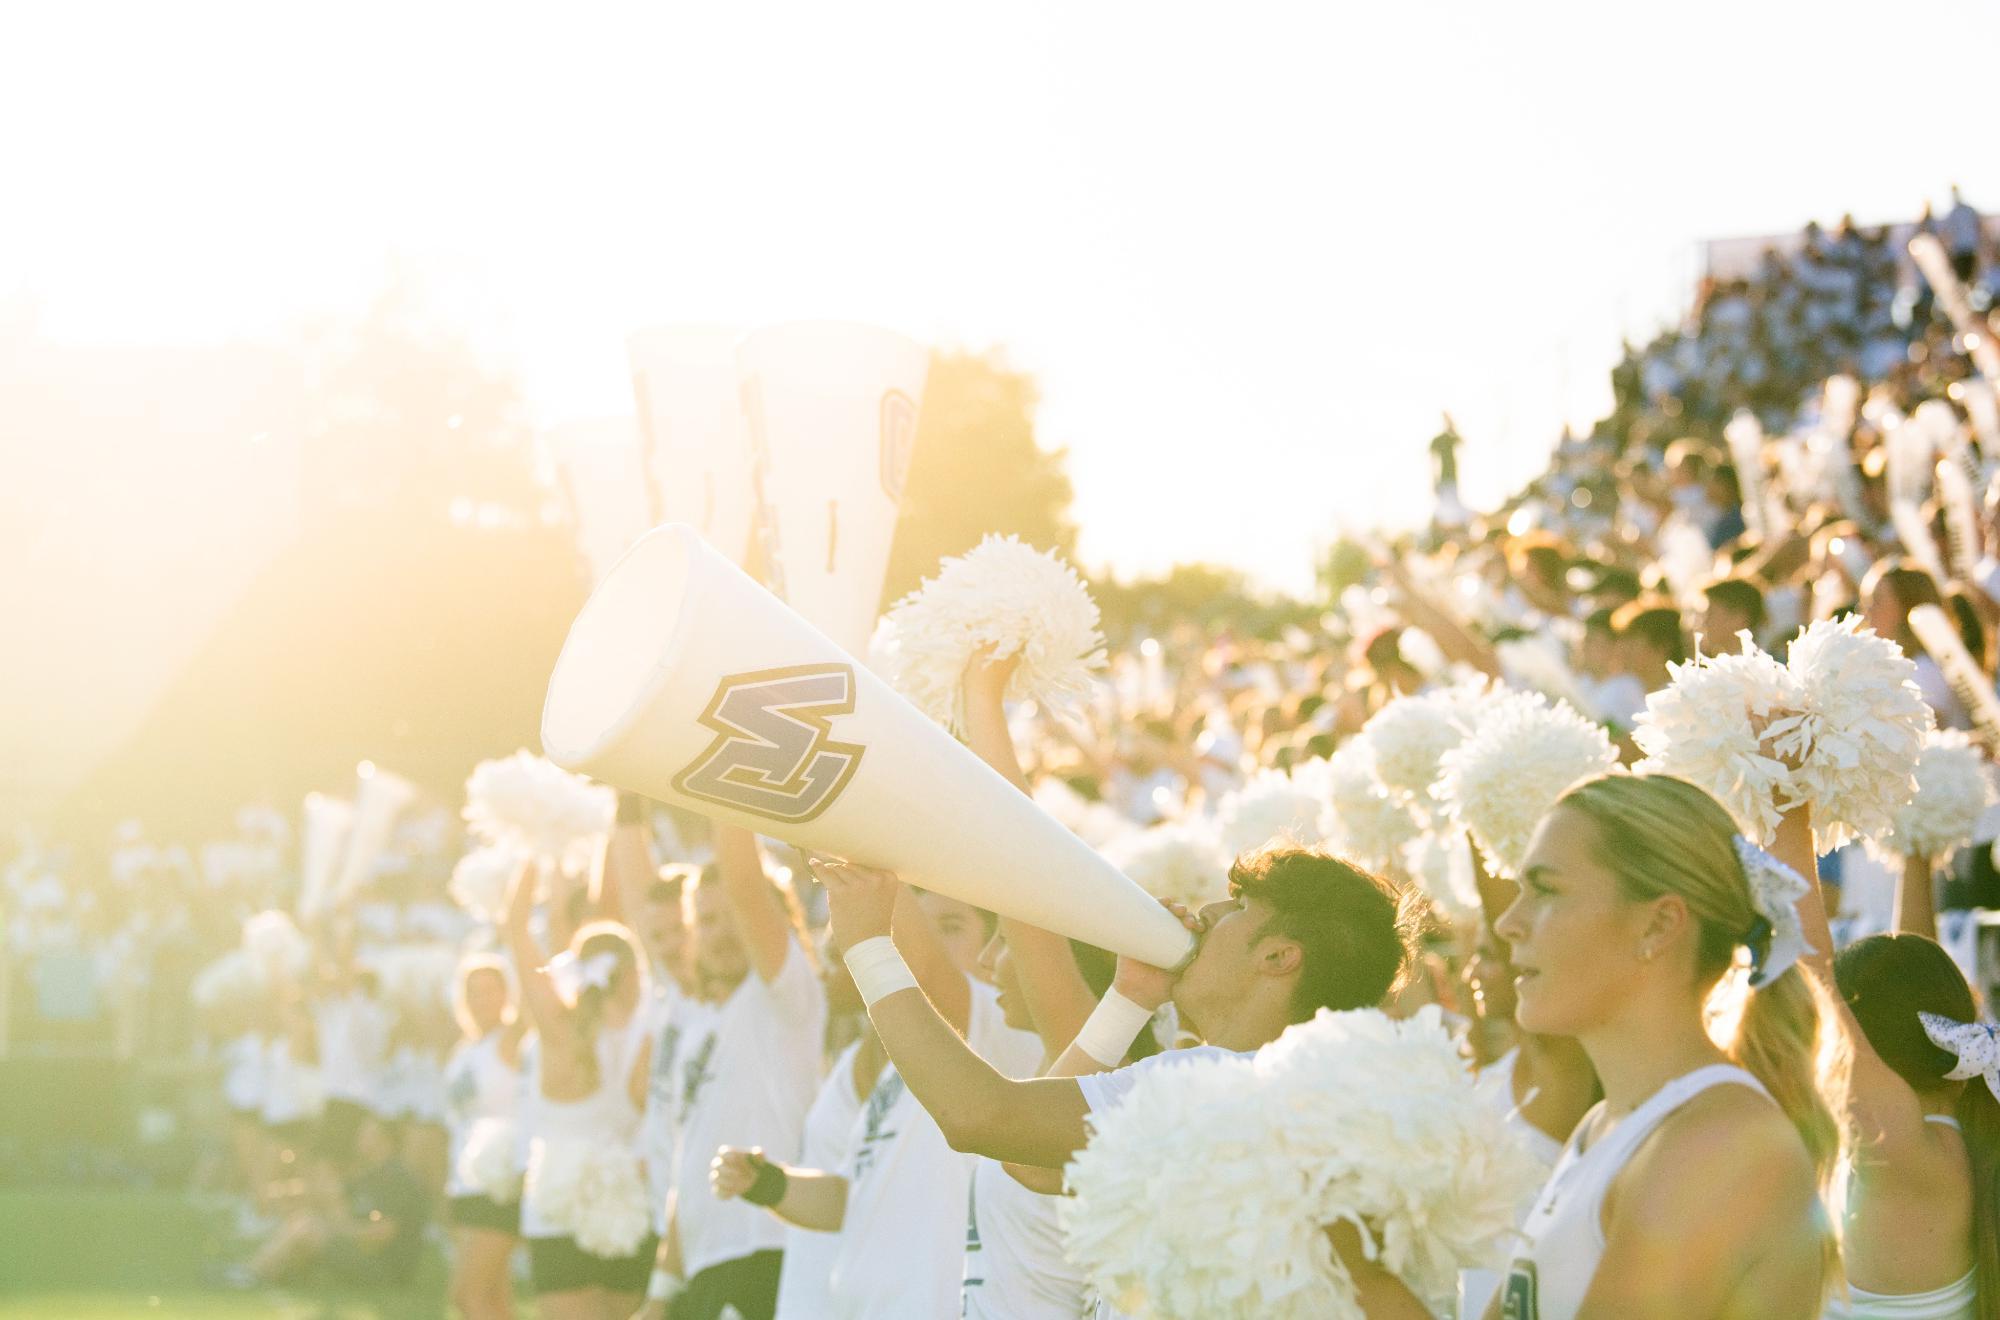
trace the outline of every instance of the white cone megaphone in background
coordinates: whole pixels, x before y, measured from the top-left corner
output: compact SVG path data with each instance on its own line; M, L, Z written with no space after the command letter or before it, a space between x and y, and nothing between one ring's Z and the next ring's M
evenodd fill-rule
M1174 967L1193 947L1190 934L1152 898L854 659L682 525L667 525L642 538L592 595L570 630L553 673L541 723L544 751L560 765L626 789L815 851L892 869L912 883L1156 965Z
M753 454L762 458L762 510L775 526L765 548L778 562L770 583L785 602L850 654L864 654L878 614L899 506L914 451L917 423L928 366L928 350L904 336L866 326L833 322L797 322L760 330L743 339L737 353Z
M331 898L337 902L352 897L373 875L376 862L387 845L398 815L418 796L415 787L403 779L364 760L357 768L358 785L354 803L353 820L341 866L329 888Z
M330 886L341 859L353 822L354 810L350 802L316 792L307 794L304 800L300 850L301 878L298 911L302 918L311 920L324 909L330 899Z
M569 423L552 427L546 434L560 473L563 491L576 523L578 544L590 568L593 583L601 580L630 545L653 524L635 421L622 418Z
M751 542L754 504L750 442L742 414L743 396L737 372L737 349L742 332L720 327L661 327L632 334L628 340L643 460L653 497L650 522L686 522L739 566L745 562Z

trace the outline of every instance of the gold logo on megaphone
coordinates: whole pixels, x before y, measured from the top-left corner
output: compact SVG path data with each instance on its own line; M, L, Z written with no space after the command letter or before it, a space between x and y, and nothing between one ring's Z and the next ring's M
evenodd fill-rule
M865 748L831 739L831 718L854 711L856 678L851 664L827 663L724 675L699 721L719 736L671 781L674 788L688 796L772 820L799 824L816 818L839 797L858 767Z

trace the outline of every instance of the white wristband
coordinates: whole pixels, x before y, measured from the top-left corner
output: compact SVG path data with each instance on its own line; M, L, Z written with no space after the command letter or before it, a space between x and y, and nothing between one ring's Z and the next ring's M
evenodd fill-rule
M1097 1062L1108 1068L1117 1068L1139 1034L1152 1020L1153 1012L1122 995L1114 986L1108 989L1072 1043Z
M674 1275L666 1270L656 1268L651 1272L645 1295L648 1300L657 1301L671 1301L685 1290L685 1281L679 1276Z
M877 936L859 942L845 953L844 959L865 1006L869 1007L885 996L906 989L917 988L917 981L889 936Z

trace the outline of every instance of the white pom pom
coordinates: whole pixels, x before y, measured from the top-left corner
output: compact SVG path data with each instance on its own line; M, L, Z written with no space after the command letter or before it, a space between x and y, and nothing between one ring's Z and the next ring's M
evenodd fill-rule
M1467 833L1463 828L1447 827L1427 831L1405 846L1402 852L1402 871L1425 894L1449 913L1471 915L1480 912L1480 903L1475 866Z
M1329 1244L1313 1216L1309 1176L1274 1143L1250 1096L1255 1078L1248 1060L1205 1055L1147 1069L1117 1108L1091 1116L1092 1138L1067 1167L1066 1180L1075 1195L1057 1203L1069 1257L1110 1305L1123 1313L1174 1320L1237 1316L1294 1319L1359 1314L1338 1308Z
M1564 791L1580 781L1609 771L1617 765L1617 754L1604 730L1566 706L1534 693L1513 692L1495 697L1481 715L1473 735L1444 755L1437 792L1447 814L1464 825L1501 875L1513 878L1523 864L1533 831Z
M1139 828L1114 808L1085 798L1060 779L1046 776L1036 784L1032 797L1054 819L1093 847L1101 849Z
M469 851L454 867L449 885L449 894L454 902L480 920L495 923L501 916L513 878L522 864L522 857L514 848L500 845L489 845Z
M1976 825L1996 799L1983 756L1964 733L1941 729L1928 735L1915 768L1916 791L1910 802L1896 813L1891 831L1871 844L1871 850L1884 858L1925 857L1935 865L1943 865L1959 848L1972 839Z
M1250 1061L1212 1054L1148 1070L1116 1109L1092 1117L1093 1136L1066 1171L1075 1196L1059 1207L1070 1257L1120 1311L1167 1318L1224 1316L1359 1317L1353 1283L1334 1259L1324 1229L1337 1221L1353 1222L1380 1260L1436 1312L1449 1311L1458 1269L1502 1265L1519 1206L1537 1191L1543 1171L1499 1113L1485 1102L1434 1006L1401 1023L1371 1010L1320 1016L1290 1030Z
M1154 897L1176 901L1192 908L1223 898L1227 891L1227 875L1232 858L1205 820L1164 823L1116 840L1104 849L1105 858Z
M1726 807L1747 835L1762 844L1772 841L1782 814L1797 802L1790 771L1774 743L1804 702L1804 693L1792 672L1756 647L1745 632L1740 655L1699 656L1687 663L1670 665L1671 684L1647 697L1646 709L1637 716L1632 737L1647 758L1634 767L1638 772L1674 775L1704 789Z
M638 1159L628 1148L610 1142L573 1138L537 1139L531 1145L522 1194L534 1214L573 1238L584 1252L612 1260L634 1254L650 1229L650 1209Z
M1279 769L1263 769L1242 787L1225 795L1218 804L1217 817L1221 845L1231 858L1275 843L1316 844L1326 839L1328 806L1323 796Z
M1399 697L1389 702L1366 723L1361 732L1373 748L1376 773L1387 789L1426 810L1442 757L1467 736L1488 693L1485 687L1469 685L1430 693Z
M257 913L245 921L243 929L243 947L255 961L261 974L269 981L275 982L302 977L309 968L311 956L310 945L288 913L275 909Z
M475 1121L469 1130L456 1165L457 1176L461 1182L499 1204L513 1204L521 1196L523 1172L518 1163L519 1137L517 1125L507 1118L484 1117Z
M467 780L464 818L474 834L487 843L509 845L535 857L573 867L585 860L596 839L612 830L617 801L612 790L561 768L523 749L509 757L479 762Z
M1356 736L1341 744L1326 762L1307 762L1295 771L1294 778L1324 785L1324 794L1331 806L1331 837L1343 856L1372 870L1383 871L1398 867L1403 849L1421 834L1421 826L1411 809L1391 796L1376 774L1373 749L1368 739Z
M1458 1270L1503 1265L1520 1206L1538 1191L1544 1171L1502 1116L1486 1104L1436 1005L1399 1022L1375 1010L1321 1013L1257 1052L1255 1102L1275 1129L1282 1162L1313 1171L1315 1223L1353 1222L1380 1252L1377 1258L1437 1314L1450 1312ZM1352 1288L1337 1263L1343 1296Z
M928 715L957 732L962 726L960 688L965 667L981 648L990 647L995 658L1022 656L1008 683L1006 697L1057 709L1068 708L1088 694L1093 672L1105 666L1098 610L1076 572L1052 552L1038 552L1012 536L989 536L964 556L944 560L939 573L891 608L894 641L881 658L893 672L893 685Z
M1793 776L1797 796L1811 804L1816 847L1824 854L1856 838L1884 834L1915 791L1914 768L1935 718L1917 683L1915 666L1896 646L1849 617L1811 624L1790 645L1787 666L1803 689L1805 701L1798 727L1776 744L1797 767Z

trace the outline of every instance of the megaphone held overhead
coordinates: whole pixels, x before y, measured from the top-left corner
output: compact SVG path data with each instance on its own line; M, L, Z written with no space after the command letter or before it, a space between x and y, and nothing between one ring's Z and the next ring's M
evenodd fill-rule
M849 655L734 566L686 525L667 525L642 537L597 588L573 624L552 676L541 725L544 750L553 761L602 781L815 851L893 869L912 883L1155 965L1174 967L1191 950L1192 936L1158 903Z

